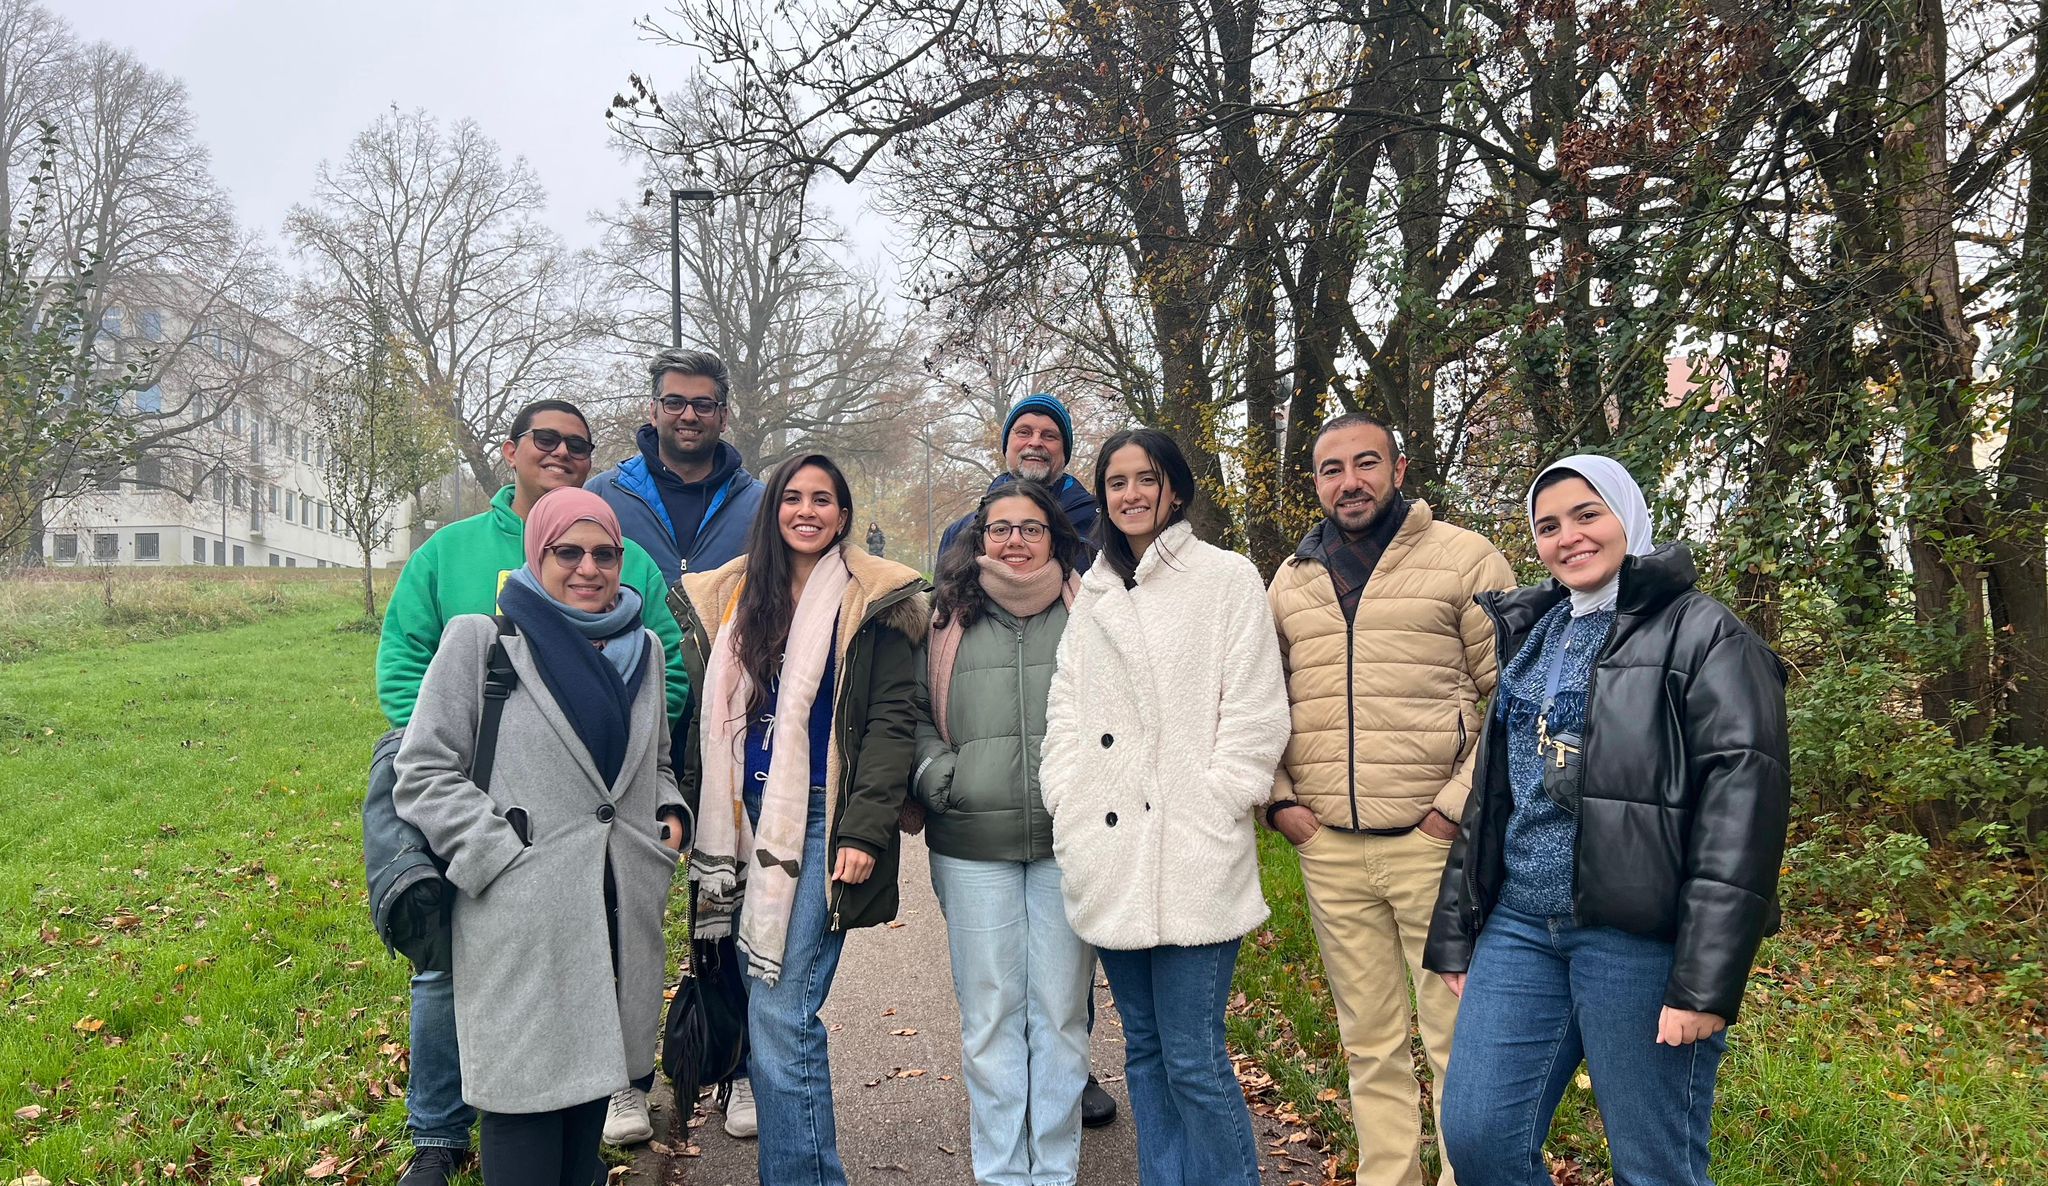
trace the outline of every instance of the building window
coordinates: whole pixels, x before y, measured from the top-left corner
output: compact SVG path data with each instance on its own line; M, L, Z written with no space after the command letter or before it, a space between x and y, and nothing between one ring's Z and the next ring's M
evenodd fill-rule
M163 337L160 311L152 309L137 310L138 331L146 341L160 341Z
M235 545L233 549L234 562L235 566L245 566L245 548L241 545Z
M279 556L273 552L267 554L267 566L274 567L280 566L280 561Z
M225 566L225 546L224 541L217 541L212 542L212 557L214 566Z
M204 564L206 560L206 541L202 538L195 536L192 540L192 561L196 564Z
M315 507L316 529L325 530L326 526L326 505L323 503L316 503Z
M134 558L138 560L159 560L160 537L158 533L135 533L134 538Z
M154 385L136 394L137 411L146 414L158 414L162 412L163 393L160 385Z
M160 459L153 457L143 457L138 460L136 475L138 484L150 487L161 487L164 483L163 465Z
M233 505L240 507L244 505L244 481L241 475L233 475L232 480L232 497Z
M271 513L277 513L279 510L279 488L271 484L268 488L268 508Z
M119 558L118 535L111 533L96 533L93 536L94 556L95 562L112 562Z
M285 566L289 568L296 568L297 564L296 559L291 557L287 557Z
M286 451L288 455L296 455L298 451L298 432L295 427L287 426L286 431Z
M212 499L217 502L224 502L226 498L226 492L225 475L215 471L212 478Z
M101 330L104 335L119 338L123 333L124 325L123 310L118 307L109 307L103 311L101 318Z
M287 490L284 495L284 515L287 522L295 522L295 495Z
M94 483L95 489L104 492L118 491L120 484L120 471L116 469L101 470L96 474Z
M78 558L79 541L77 535L72 533L55 534L53 553L55 561L61 563L75 563Z

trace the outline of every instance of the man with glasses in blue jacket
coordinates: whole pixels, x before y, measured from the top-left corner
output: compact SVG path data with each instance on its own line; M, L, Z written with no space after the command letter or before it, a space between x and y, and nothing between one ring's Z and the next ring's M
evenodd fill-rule
M619 517L624 534L651 554L671 586L687 571L706 571L723 565L745 551L747 534L763 494L763 484L746 470L738 450L720 438L729 418L729 373L717 355L697 350L665 349L648 364L652 390L647 422L637 430L638 454L588 482L586 488L604 498Z
M709 352L672 348L658 352L648 365L652 389L647 422L637 430L638 454L588 482L585 488L604 498L618 516L623 533L653 558L671 587L683 573L717 569L745 551L749 530L763 496L763 483L748 472L737 449L720 438L729 416L729 373L723 361ZM629 1089L614 1100L603 1134L606 1144L627 1145L650 1139L653 1131L643 1095ZM722 1090L725 1132L736 1138L752 1138L759 1132L750 1081L741 1076ZM688 730L679 727L672 738L679 754Z

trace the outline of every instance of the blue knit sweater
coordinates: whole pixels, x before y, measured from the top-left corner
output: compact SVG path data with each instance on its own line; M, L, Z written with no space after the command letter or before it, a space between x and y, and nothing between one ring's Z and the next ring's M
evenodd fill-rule
M762 709L748 724L745 746L745 783L742 789L742 800L750 819L757 826L772 755L773 725L779 699L779 679L770 687L769 697ZM810 781L815 811L818 790L824 783L827 775L835 700L837 655L835 649L828 657L811 710L808 727L810 748ZM837 637L836 624L832 636Z
M1500 900L1513 910L1542 917L1572 913L1577 819L1551 801L1543 790L1543 756L1538 749L1538 720L1542 712L1550 663L1561 649L1564 655L1559 690L1549 716L1550 734L1583 733L1592 671L1616 619L1612 609L1571 618L1569 600L1560 603L1540 621L1502 675L1508 744L1508 765L1513 808L1507 825L1504 852L1506 875Z

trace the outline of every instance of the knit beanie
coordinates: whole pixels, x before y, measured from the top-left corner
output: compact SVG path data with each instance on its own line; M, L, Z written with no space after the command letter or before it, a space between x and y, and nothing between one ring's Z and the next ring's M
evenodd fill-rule
M1020 401L1012 407L1003 424L1002 439L1006 448L1008 438L1016 421L1024 414L1037 414L1047 416L1054 421L1062 437L1064 451L1069 462L1073 460L1074 444L1072 423L1067 409L1056 397L1047 393L1035 393Z

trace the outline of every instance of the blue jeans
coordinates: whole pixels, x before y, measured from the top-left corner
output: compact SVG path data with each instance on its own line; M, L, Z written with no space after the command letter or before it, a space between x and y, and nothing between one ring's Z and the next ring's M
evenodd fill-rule
M1610 928L1576 926L1569 916L1536 917L1496 906L1476 942L1454 1036L1442 1107L1443 1145L1462 1186L1547 1186L1552 1181L1541 1148L1567 1083L1583 1059L1589 1071L1619 1186L1710 1186L1708 1148L1714 1089L1726 1032L1683 1047L1662 1046L1654 1041L1674 956L1671 943Z
M1141 1186L1259 1186L1260 1174L1248 1107L1225 1047L1224 1013L1240 939L1191 947L1165 946L1133 951L1098 950L1125 1028L1127 1082L1137 1130Z
M970 1098L973 1175L978 1186L1071 1186L1077 1179L1081 1139L1081 1096L1088 1072L1086 1009L1094 968L1094 950L1074 934L1065 916L1059 865L1052 859L1025 862L958 859L934 852L929 855L933 886L946 920L953 981L961 1015L963 1074Z
M410 1069L406 1095L407 1123L415 1147L435 1146L461 1150L469 1148L471 1128L478 1114L463 1100L452 979L447 971L420 972L411 979Z
M748 981L748 1068L755 1095L758 1123L758 1176L761 1186L846 1186L846 1177L837 1149L826 1028L818 1016L831 987L844 943L844 933L828 931L827 891L830 872L823 789L812 788L804 852L788 928L781 975L772 988L751 976ZM742 794L750 815L758 819L759 799Z

